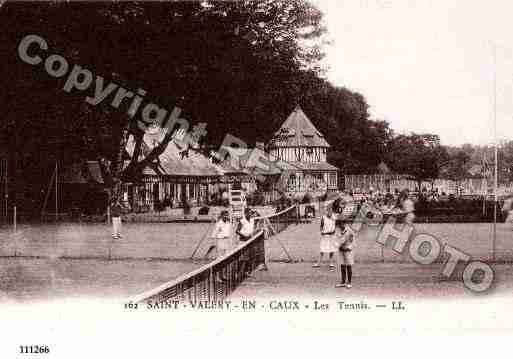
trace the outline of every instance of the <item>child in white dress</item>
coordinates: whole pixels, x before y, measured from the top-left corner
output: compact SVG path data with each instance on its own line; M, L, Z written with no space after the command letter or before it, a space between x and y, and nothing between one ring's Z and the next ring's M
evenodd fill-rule
M326 207L326 215L321 216L321 222L320 229L321 233L320 242L320 253L318 261L313 266L313 268L319 268L324 254L328 254L329 258L330 264L329 266L330 270L334 270L335 266L333 262L334 253L335 253L337 249L334 238L335 237L336 223L337 218L333 212L331 204Z

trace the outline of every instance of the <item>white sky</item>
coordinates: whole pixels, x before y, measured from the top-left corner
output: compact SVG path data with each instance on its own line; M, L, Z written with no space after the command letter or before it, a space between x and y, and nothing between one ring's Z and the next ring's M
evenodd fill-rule
M483 144L493 142L493 41L496 45L497 97L497 126L499 139L513 139L513 2L507 1L351 0L313 0L324 13L330 40L334 43L326 47L327 56L325 60L329 68L327 77L334 85L342 85L362 93L371 107L371 117L388 120L397 132L432 132L440 135L443 144L459 145L464 143Z

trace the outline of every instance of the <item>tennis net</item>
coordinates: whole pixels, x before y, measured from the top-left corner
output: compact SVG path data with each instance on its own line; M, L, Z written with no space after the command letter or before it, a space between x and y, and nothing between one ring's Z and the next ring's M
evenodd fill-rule
M199 268L170 282L164 284L154 289L139 295L130 300L135 303L144 302L161 303L173 300L194 302L203 301L215 302L222 300L231 294L248 276L252 272L265 261L264 242L264 236L263 231L258 231L250 240L223 256L206 265Z
M255 217L256 227L263 230L266 237L269 237L277 234L283 231L289 227L293 223L298 223L299 219L297 206L293 205L277 213L267 216Z
M257 217L255 222L257 231L253 237L228 253L208 264L163 285L132 298L130 302L145 302L160 303L173 300L195 302L202 301L217 302L227 297L255 270L261 265L265 264L265 254L264 239L279 233L286 229L292 223L298 223L297 206L292 206L271 216Z

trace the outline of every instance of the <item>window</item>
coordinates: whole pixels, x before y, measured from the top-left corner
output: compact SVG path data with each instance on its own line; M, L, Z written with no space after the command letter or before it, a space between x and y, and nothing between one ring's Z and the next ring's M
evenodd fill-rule
M301 148L295 148L294 152L295 150L296 161L300 162L302 159L301 152Z
M189 185L188 183L189 193L189 198L195 198L195 184L191 183Z
M328 177L329 181L329 186L332 187L336 187L337 185L337 174L335 173L329 173Z
M296 176L295 174L291 174L288 180L288 187L291 191L295 190L296 186Z

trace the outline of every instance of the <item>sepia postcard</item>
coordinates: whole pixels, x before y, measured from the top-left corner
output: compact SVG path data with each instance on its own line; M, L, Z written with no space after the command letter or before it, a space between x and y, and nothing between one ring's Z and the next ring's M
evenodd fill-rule
M53 1L0 0L0 105L3 110L0 122L0 357L10 359L57 358L230 357L318 357L322 356L393 357L484 356L507 347L513 324L513 186L513 4L506 1L481 2L413 0Z

